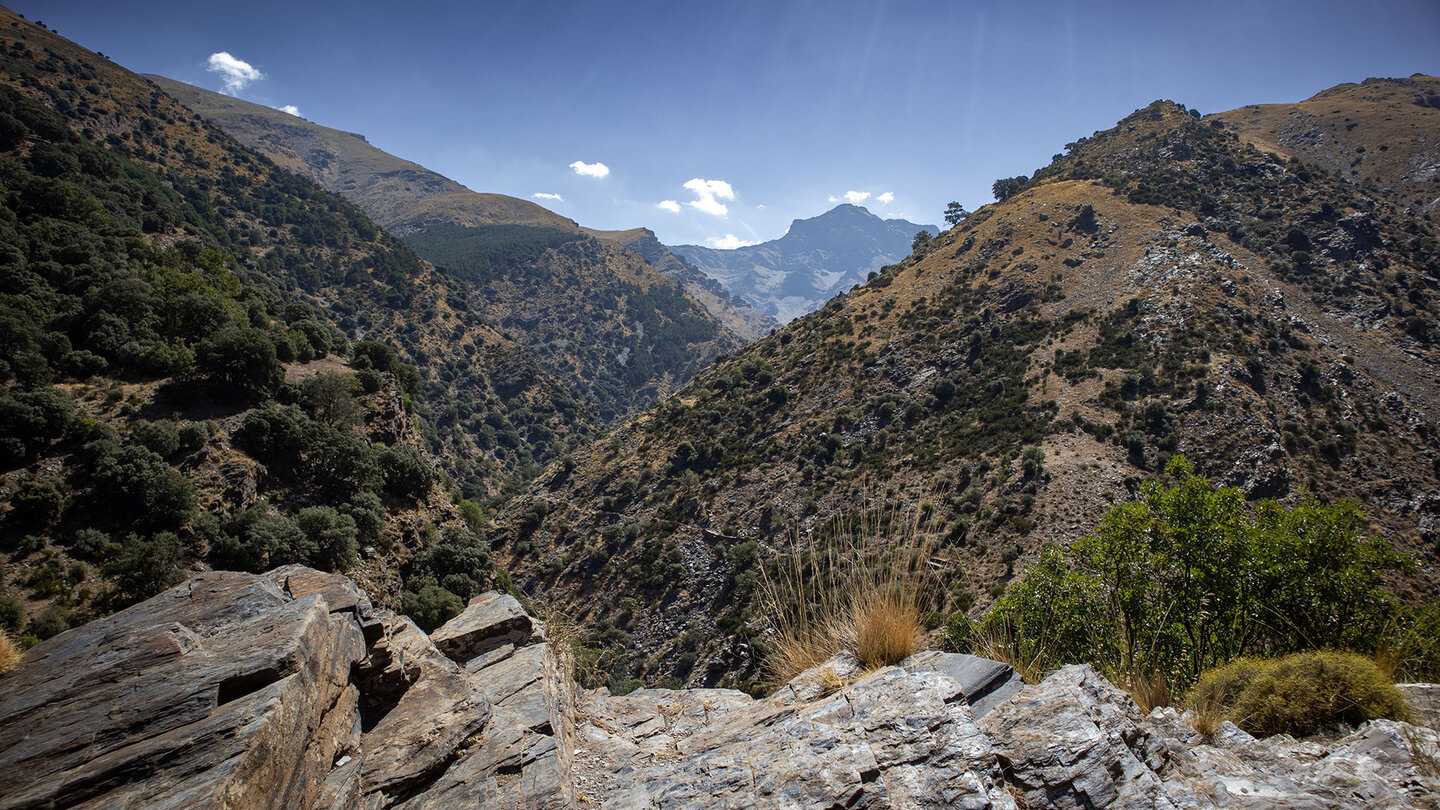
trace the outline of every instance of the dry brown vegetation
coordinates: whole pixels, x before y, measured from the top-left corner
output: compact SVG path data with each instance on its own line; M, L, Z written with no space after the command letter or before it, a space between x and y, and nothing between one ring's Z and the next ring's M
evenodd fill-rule
M838 529L820 550L806 549L793 537L790 548L770 566L762 566L760 593L763 615L768 616L773 634L766 641L766 668L774 683L784 683L806 669L818 666L843 649L852 652L870 669L894 664L920 649L925 633L921 617L935 596L935 584L928 565L929 548L913 517L873 511Z
M6 675L17 667L24 656L7 632L0 631L0 676Z

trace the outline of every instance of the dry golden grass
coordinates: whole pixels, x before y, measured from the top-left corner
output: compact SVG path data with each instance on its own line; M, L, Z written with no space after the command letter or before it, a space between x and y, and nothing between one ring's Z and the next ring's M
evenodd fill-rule
M1135 672L1117 677L1115 682L1129 694L1143 713L1148 715L1153 709L1172 705L1173 697L1168 682L1161 674L1153 672Z
M870 669L897 663L920 649L924 638L922 615L935 591L928 563L930 548L914 516L870 511L833 532L820 548L801 549L798 537L773 566L761 566L760 608L771 618L773 636L767 641L766 668L773 683L783 684L805 670L820 665L841 650L850 650Z
M0 676L6 675L15 669L21 661L23 654L15 644L7 633L0 631Z
M1190 722L1196 730L1207 738L1213 736L1221 724L1226 718L1227 709L1224 703L1216 698L1195 699L1188 708L1190 713Z

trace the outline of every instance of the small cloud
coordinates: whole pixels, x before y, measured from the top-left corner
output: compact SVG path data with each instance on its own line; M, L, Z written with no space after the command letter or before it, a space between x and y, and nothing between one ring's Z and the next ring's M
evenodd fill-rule
M857 205L867 199L871 196L870 192L852 190L846 192L840 198L832 195L828 197L829 202L835 203L846 202Z
M696 195L697 199L686 204L702 212L715 216L724 217L728 215L728 207L718 200L735 200L735 194L731 185L727 181L695 178L685 182L684 187Z
M886 192L877 196L876 200L882 204L887 205L894 201L894 192Z
M301 117L301 113L296 105L284 105L278 108L281 111L296 117Z
M724 237L714 237L706 239L706 244L710 247L723 250L731 250L759 243L752 241L745 241L734 235L726 233Z
M564 201L561 195L552 193L545 193L536 193L532 194L532 198L557 202L564 202Z
M762 210L768 207L764 204L759 204L755 206L756 210Z
M664 200L657 204L657 207L666 211L674 213L679 213L681 209L679 203L674 200Z
M599 162L591 163L586 163L578 160L569 165L578 175L600 178L607 176L610 172L609 166Z
M263 74L247 62L236 58L227 52L223 51L210 54L207 63L207 71L220 74L222 81L222 89L225 94L234 95L251 83L264 78Z

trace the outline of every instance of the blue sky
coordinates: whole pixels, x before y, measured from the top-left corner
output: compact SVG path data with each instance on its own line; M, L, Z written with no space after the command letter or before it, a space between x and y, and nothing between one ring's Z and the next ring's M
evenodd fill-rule
M231 89L243 99L278 107L292 105L310 121L363 134L382 149L432 168L476 190L531 198L592 228L651 227L665 243L733 244L778 238L793 219L817 215L847 196L881 215L935 224L951 199L972 209L989 201L994 178L1032 172L1078 137L1103 128L1160 97L1209 113L1253 103L1298 101L1341 82L1440 71L1440 4L1437 0L1193 2L851 2L844 0L737 2L542 2L246 2L115 0L26 0L11 7L137 72L158 73L220 91L225 74L207 69L211 55L224 52L262 75Z

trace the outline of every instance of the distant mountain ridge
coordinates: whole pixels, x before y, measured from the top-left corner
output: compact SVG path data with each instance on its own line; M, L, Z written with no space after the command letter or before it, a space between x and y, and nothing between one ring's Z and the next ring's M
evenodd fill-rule
M386 229L401 233L441 222L471 227L494 224L522 224L575 230L579 225L532 202L503 195L476 192L455 181L418 164L376 149L361 135L325 127L280 110L219 94L159 75L145 76L191 109L217 122L238 140L258 150L282 167L312 179L357 204Z
M670 246L673 251L725 286L732 294L741 296L763 311L785 323L817 309L836 294L865 281L869 274L910 254L913 237L922 229L934 234L939 232L938 226L917 224L901 219L883 220L862 206L842 204L818 216L794 221L785 235L777 240L726 251L697 245Z

